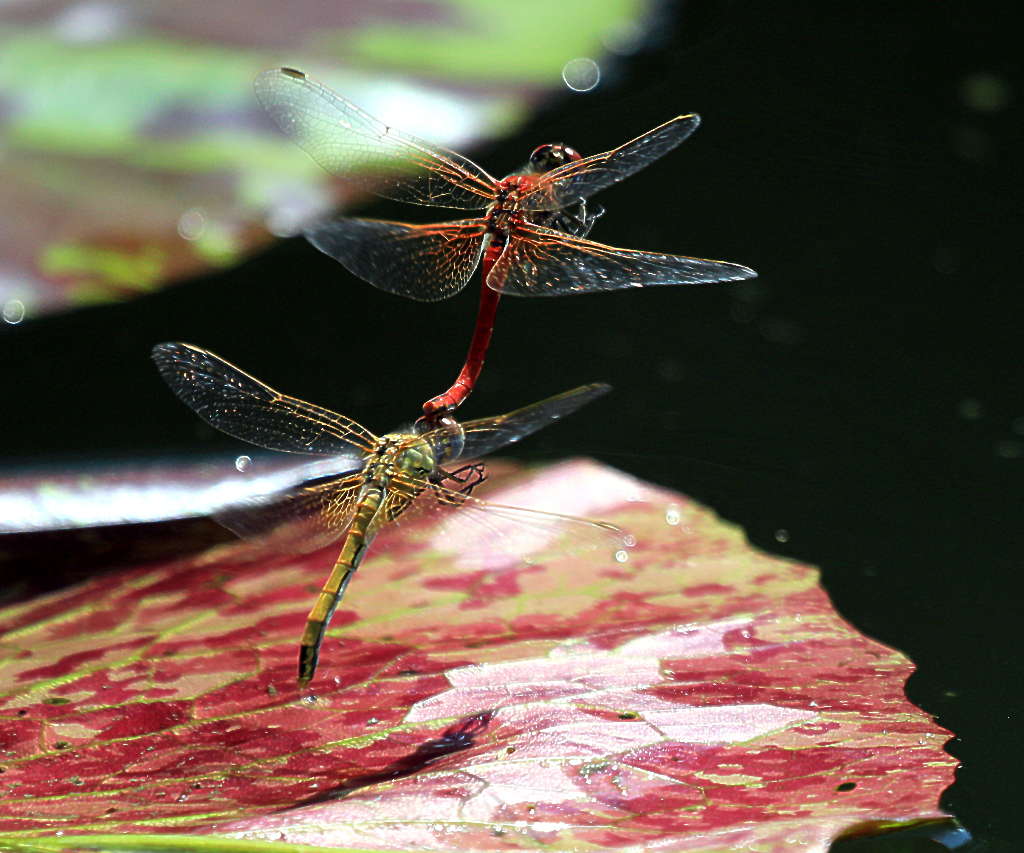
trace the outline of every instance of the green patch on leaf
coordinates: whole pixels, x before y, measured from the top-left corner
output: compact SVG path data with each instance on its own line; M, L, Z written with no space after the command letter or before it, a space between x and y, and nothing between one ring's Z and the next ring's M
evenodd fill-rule
M85 850L116 853L323 853L324 847L278 842L237 839L192 835L120 835L71 835L49 838L22 839L0 836L0 850L11 853L59 853L66 850ZM366 848L332 848L332 853L367 853Z
M104 291L104 298L109 298L108 286L141 291L150 291L158 284L168 256L165 251L156 247L146 247L134 252L77 244L58 244L48 247L40 262L40 268L47 275L63 277L78 277L88 281L74 290L76 301L89 302L91 292Z
M521 3L498 2L482 4L473 0L456 0L452 3L461 19L461 27L452 27L448 21L436 24L387 24L365 28L338 37L346 53L360 62L425 72L460 80L551 83L568 60L582 56L596 56L604 53L603 39L620 31L641 17L647 5L634 0L568 0L529 10Z

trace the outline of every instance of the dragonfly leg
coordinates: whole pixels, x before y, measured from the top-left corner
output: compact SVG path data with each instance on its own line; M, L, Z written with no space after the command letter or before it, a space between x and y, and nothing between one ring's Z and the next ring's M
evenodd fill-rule
M586 237L589 233L598 219L602 217L606 212L604 207L598 203L594 203L588 211L586 200L581 200L579 207L580 209L580 230L575 236L582 237Z
M477 462L465 465L453 471L441 471L437 483L443 486L447 480L454 485L449 487L460 495L470 495L474 489L487 479L484 462ZM444 496L441 491L437 489L436 494L441 502L457 505L459 501L453 496Z
M602 205L595 203L588 208L586 200L581 199L577 204L567 208L558 215L553 226L575 237L583 238L587 236L598 219L605 214L605 210Z

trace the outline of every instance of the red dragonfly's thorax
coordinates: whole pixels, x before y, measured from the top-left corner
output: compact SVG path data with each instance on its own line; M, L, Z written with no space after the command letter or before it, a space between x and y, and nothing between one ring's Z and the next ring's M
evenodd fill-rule
M531 174L513 174L499 181L499 188L496 199L487 212L487 221L490 231L497 236L506 237L509 229L511 218L522 215L520 207L520 200L526 193L532 189L537 179L537 175Z

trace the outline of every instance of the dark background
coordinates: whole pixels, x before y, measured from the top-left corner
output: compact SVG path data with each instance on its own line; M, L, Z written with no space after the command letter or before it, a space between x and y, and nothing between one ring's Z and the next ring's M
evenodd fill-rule
M513 171L538 142L564 140L588 153L609 149L681 112L699 111L705 124L683 148L599 198L609 211L592 236L610 244L729 259L756 268L761 278L741 285L659 289L553 300L503 299L488 368L464 412L470 417L501 412L587 381L608 380L617 392L564 425L531 439L518 455L533 460L583 453L690 494L745 527L754 544L818 565L840 612L859 629L908 653L919 666L908 695L958 736L948 747L964 764L943 803L976 835L975 850L1016 849L1022 682L1018 584L1024 468L1024 406L1017 262L1021 236L1021 47L1003 4L918 2L849 4L697 2L669 10L660 40L613 69L597 92L555 100L516 136L472 154L493 173ZM139 300L6 328L0 338L4 467L31 460L229 447L169 394L146 359L153 342L180 339L212 349L279 388L343 411L381 432L414 416L421 401L445 388L461 363L476 306L476 285L451 301L427 306L380 293L296 238L237 268ZM364 209L371 217L408 218L408 208L380 203Z

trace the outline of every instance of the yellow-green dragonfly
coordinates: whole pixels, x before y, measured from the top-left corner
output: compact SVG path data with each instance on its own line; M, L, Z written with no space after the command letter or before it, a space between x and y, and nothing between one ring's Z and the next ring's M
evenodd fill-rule
M325 630L351 579L380 528L406 514L456 507L461 520L463 513L531 529L564 528L576 546L605 548L619 561L629 540L615 525L582 518L486 503L468 494L484 478L479 463L448 471L441 466L459 459L476 459L525 437L610 391L610 386L598 383L585 385L501 416L458 423L450 419L424 433L397 432L379 436L347 417L277 391L209 351L183 343L161 343L151 353L159 371L174 393L206 422L229 435L272 450L338 457L331 473L250 505L224 510L214 517L241 536L264 536L295 547L319 547L344 535L341 551L307 619L299 652L298 683L304 688L314 675Z

